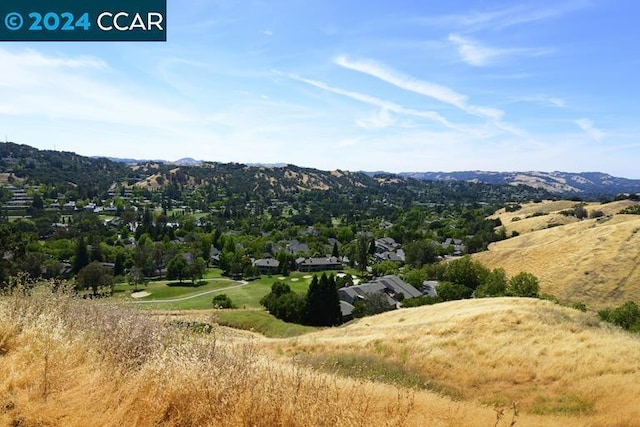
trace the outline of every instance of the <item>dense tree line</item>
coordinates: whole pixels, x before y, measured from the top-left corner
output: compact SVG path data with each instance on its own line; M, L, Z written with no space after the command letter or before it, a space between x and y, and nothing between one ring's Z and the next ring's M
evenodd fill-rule
M285 321L315 326L332 326L340 324L342 319L336 281L334 275L323 274L319 277L314 275L305 297L294 293L286 283L276 282L272 285L271 292L261 300L261 304L274 316Z
M452 261L426 265L419 269L411 269L403 273L403 279L418 289L422 288L425 281L430 280L439 281L436 297L425 296L405 301L402 306L415 306L474 297L496 297L503 296L526 297L539 298L539 282L537 277L527 272L521 272L509 279L503 268L498 268L491 270L478 261L473 260L469 255Z
M71 153L38 150L29 146L7 143L0 145L0 168L17 187L25 186L32 201L24 217L9 221L6 212L0 216L0 242L5 252L0 264L0 281L23 270L33 277L69 278L77 275L94 261L108 266L115 279L142 285L147 278L163 275L179 280L197 280L202 264L210 267L212 247L219 251L219 265L225 274L234 277L252 278L259 275L251 260L271 256L279 261L278 274L286 275L295 268L295 258L330 255L344 257L364 272L371 266L379 272L396 270L388 263L378 266L374 256L374 238L391 237L406 247L408 264L417 269L447 253L439 244L448 237L464 240L470 252L484 249L488 243L504 237L496 230L497 222L485 220L487 213L501 206L504 200L517 201L540 196L539 189L500 187L462 182L426 182L389 175L370 176L366 174L340 171L334 173L293 166L268 168L238 164L207 163L201 166L179 166L152 162L132 167L106 159L88 158ZM97 213L83 211L88 204L110 208L115 220L108 222ZM295 238L310 249L295 253L285 251L286 242ZM60 209L62 201L76 201L77 210L65 211ZM0 194L0 201L7 202L11 194L3 190Z

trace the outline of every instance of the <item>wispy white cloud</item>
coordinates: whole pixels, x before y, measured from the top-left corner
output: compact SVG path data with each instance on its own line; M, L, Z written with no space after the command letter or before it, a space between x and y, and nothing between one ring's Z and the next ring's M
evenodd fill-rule
M565 99L557 97L545 95L535 95L533 96L529 96L515 97L508 101L508 103L533 103L543 105L549 107L549 106L557 108L567 108L567 102Z
M5 86L4 95L0 100L0 108L6 115L55 118L148 126L169 126L173 123L186 123L193 122L189 115L181 112L172 106L162 102L155 96L135 90L128 91L125 83L113 77L117 75L101 59L90 57L70 57L48 56L32 51L12 51L0 49L0 61L3 65L1 70L0 87Z
M592 138L597 141L601 140L607 135L603 131L595 127L591 120L584 118L580 118L582 119L575 120L575 123L585 132Z
M478 42L456 34L450 34L448 38L449 41L454 43L457 47L460 55L464 61L471 65L478 66L486 66L496 58L505 54L504 50L496 49L480 45Z
M561 108L565 108L567 105L566 101L564 99L555 97L550 97L546 99L549 103L557 107Z
M399 114L413 116L438 122L445 127L450 129L461 130L461 128L453 124L437 112L416 110L403 107L395 103L365 94L333 87L323 82L304 78L296 75L289 75L289 78L302 82L315 87L365 103L375 106L386 112L381 115L375 122L382 125L385 121L380 119L380 117L384 118L384 114L391 112ZM362 120L358 125L362 125Z
M498 129L520 136L526 135L525 131L514 126L502 122L504 111L491 107L470 104L467 96L445 86L422 80L406 75L383 64L369 60L354 61L344 56L338 56L333 60L336 64L348 69L370 75L397 87L434 99L446 104L451 105L470 115L490 120Z
M86 56L71 57L65 56L46 56L39 52L30 49L23 51L20 55L15 55L6 50L0 50L0 60L3 64L7 64L6 60L17 60L18 65L41 69L63 68L74 69L91 69L102 70L108 68L107 64L99 58Z
M587 0L571 0L557 3L550 7L541 7L534 3L528 4L518 4L506 7L480 11L473 11L462 14L450 14L437 16L421 17L419 21L428 25L449 28L456 28L463 31L470 32L491 29L500 29L508 27L555 19L568 13L589 7L591 2Z
M450 34L448 40L456 46L461 57L466 63L475 66L486 66L492 64L500 58L512 56L539 56L550 52L550 50L530 48L497 48L486 46L475 40L456 34Z
M504 114L499 110L480 109L479 111L473 106L468 105L467 97L447 87L433 83L413 78L375 61L367 60L354 61L343 55L335 58L334 62L338 65L348 69L370 75L400 88L426 96L447 104L455 106L466 112L472 113L476 115L498 117Z
M357 125L365 129L375 129L386 128L394 125L398 121L391 114L391 113L388 109L382 108L365 118L360 119L356 121Z

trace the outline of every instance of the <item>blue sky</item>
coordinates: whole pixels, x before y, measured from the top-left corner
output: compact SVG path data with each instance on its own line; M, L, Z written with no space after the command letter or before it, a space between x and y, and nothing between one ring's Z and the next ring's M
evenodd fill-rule
M90 155L176 160L183 157L225 162L290 163L324 169L411 171L489 170L496 171L600 171L640 179L640 82L640 24L640 3L633 0L495 1L256 1L168 0L168 43L0 43L0 136L17 143Z

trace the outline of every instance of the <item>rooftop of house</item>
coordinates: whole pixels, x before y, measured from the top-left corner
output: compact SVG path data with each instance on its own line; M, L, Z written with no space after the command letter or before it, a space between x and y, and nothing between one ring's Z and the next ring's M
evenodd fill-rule
M297 258L296 260L296 264L301 265L334 265L341 264L341 259L336 257L329 256L327 257Z
M258 259L253 262L253 265L257 267L268 267L275 268L279 267L280 263L278 260L271 258L265 258L263 259Z

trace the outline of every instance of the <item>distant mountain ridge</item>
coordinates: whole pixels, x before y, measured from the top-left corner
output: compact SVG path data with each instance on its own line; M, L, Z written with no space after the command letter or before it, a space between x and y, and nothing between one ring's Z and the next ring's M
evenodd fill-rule
M201 165L204 161L195 159L188 157L179 159L175 161L170 161L159 159L140 159L126 158L112 157L94 156L90 157L96 159L101 158L105 158L113 162L118 163L123 163L129 165L133 165L141 163L157 163L170 164L182 166L196 166Z
M515 186L520 185L525 185L546 190L556 194L575 194L581 196L587 196L612 195L624 193L635 194L640 193L640 180L616 177L601 172L586 172L574 173L557 171L549 172L532 171L524 172L459 171L457 172L408 172L400 173L399 176L430 181L462 181L484 183L497 185L504 184Z
M534 191L513 189L508 194L527 193L533 197L578 197L594 199L622 194L640 194L640 180L615 177L608 174L597 172L498 172L476 171L444 172L408 172L397 174L382 172L325 171L288 164L259 164L219 163L185 158L175 161L126 159L120 158L86 157L74 153L39 149L25 145L6 142L0 144L0 173L11 174L32 184L55 184L60 191L72 186L78 188L80 195L94 195L104 191L115 182L138 185L144 187L162 187L171 182L184 184L197 185L209 183L228 186L229 191L286 193L311 190L378 188L382 186L411 187L419 193L428 194L432 189L427 182L474 183L513 187L526 186ZM491 191L477 187L474 191Z

